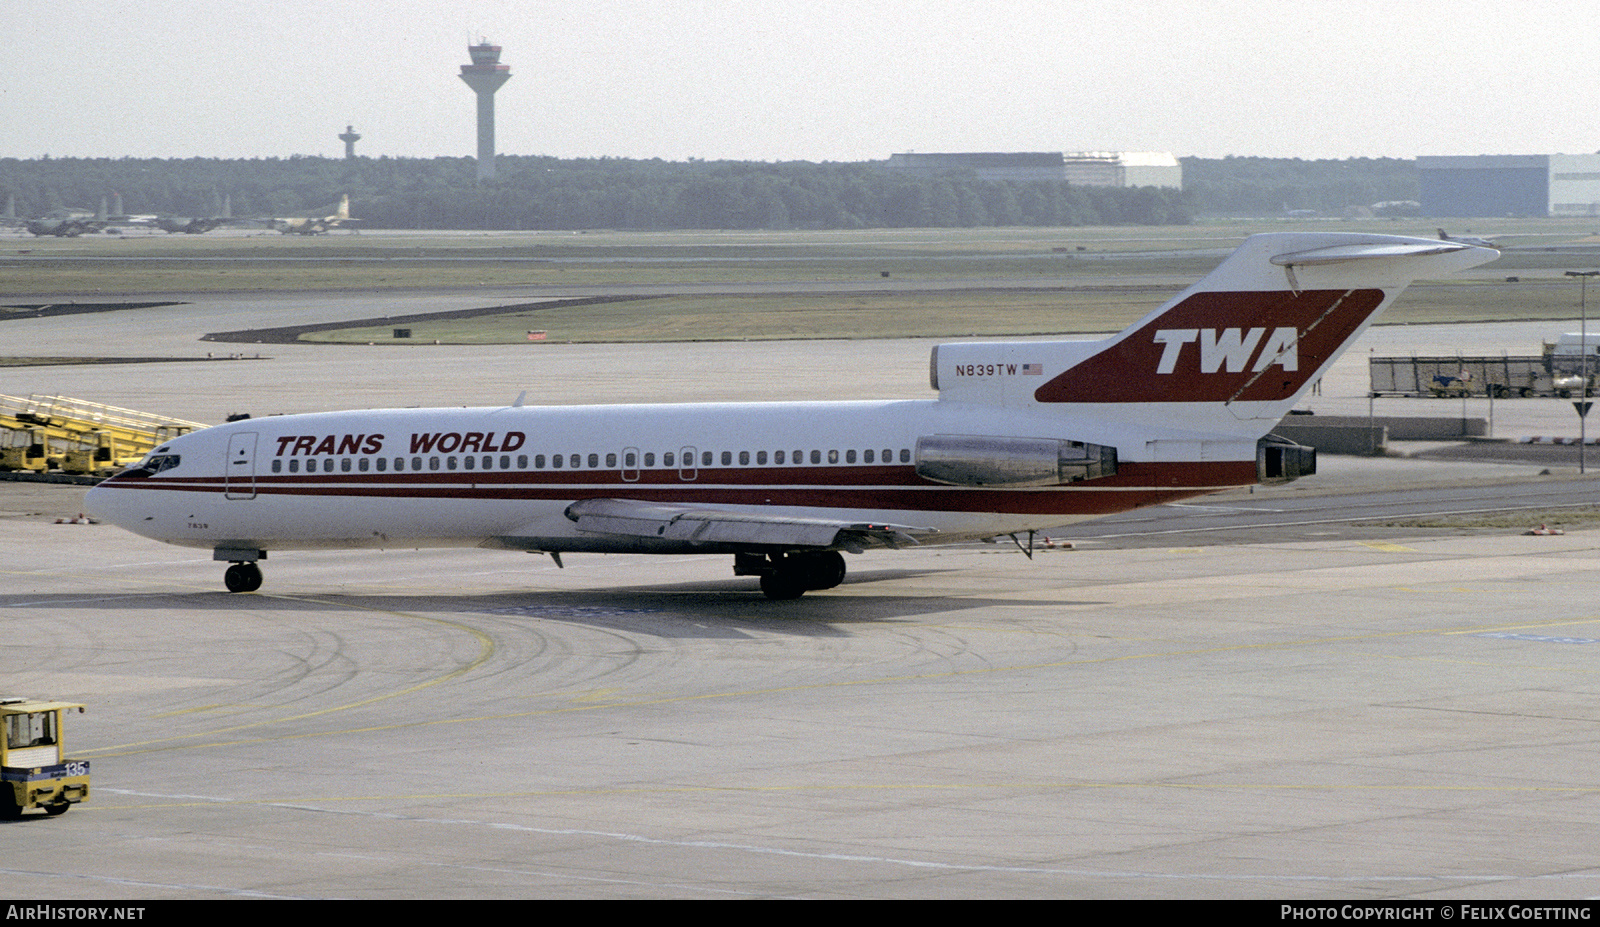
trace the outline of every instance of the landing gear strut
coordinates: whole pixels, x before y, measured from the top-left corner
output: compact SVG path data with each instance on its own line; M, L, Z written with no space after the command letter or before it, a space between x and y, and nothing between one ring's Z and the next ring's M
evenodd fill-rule
M236 562L229 566L224 575L225 585L229 592L236 593L252 592L258 590L262 584L263 578L261 568L254 562Z
M830 589L840 584L846 573L846 566L843 556L836 551L775 554L764 557L752 554L737 554L734 571L736 575L759 575L761 589L768 598L776 600L797 599L807 591Z

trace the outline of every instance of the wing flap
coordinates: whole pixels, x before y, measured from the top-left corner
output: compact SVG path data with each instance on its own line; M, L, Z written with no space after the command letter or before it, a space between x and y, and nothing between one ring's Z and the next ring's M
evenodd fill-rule
M655 503L624 499L586 499L571 504L565 514L583 533L632 536L699 544L791 549L842 549L856 552L875 547L899 547L920 544L918 537L938 533L936 528L849 522L817 518L736 512L691 505Z

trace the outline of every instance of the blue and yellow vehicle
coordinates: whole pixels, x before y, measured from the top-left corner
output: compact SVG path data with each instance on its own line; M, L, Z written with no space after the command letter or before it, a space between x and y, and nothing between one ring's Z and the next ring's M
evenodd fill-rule
M90 762L65 759L61 716L74 710L82 714L85 708L82 704L0 696L0 817L16 818L29 808L40 807L51 815L62 814L73 804L88 799L90 788Z

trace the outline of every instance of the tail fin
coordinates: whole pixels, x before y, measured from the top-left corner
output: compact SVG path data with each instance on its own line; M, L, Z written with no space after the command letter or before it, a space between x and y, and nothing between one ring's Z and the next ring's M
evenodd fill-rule
M1099 344L1100 350L1061 371L1036 389L1032 398L1039 403L1222 403L1237 418L1277 420L1413 279L1464 270L1499 256L1497 251L1452 241L1343 233L1253 235L1205 278L1121 334Z
M350 219L349 203L350 199L348 193L341 196L338 208L336 212L335 217L339 219Z

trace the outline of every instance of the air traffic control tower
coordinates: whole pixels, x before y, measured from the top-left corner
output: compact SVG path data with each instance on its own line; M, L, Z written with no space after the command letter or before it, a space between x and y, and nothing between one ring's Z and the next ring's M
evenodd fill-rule
M362 136L354 131L352 126L347 124L346 131L337 137L345 144L345 159L353 159L356 157L354 148L355 142L360 140Z
M489 44L487 40L480 40L479 44L468 46L472 64L461 66L460 77L477 95L477 167L476 176L480 180L495 176L494 156L495 152L494 94L510 77L509 66L499 64L501 46Z

